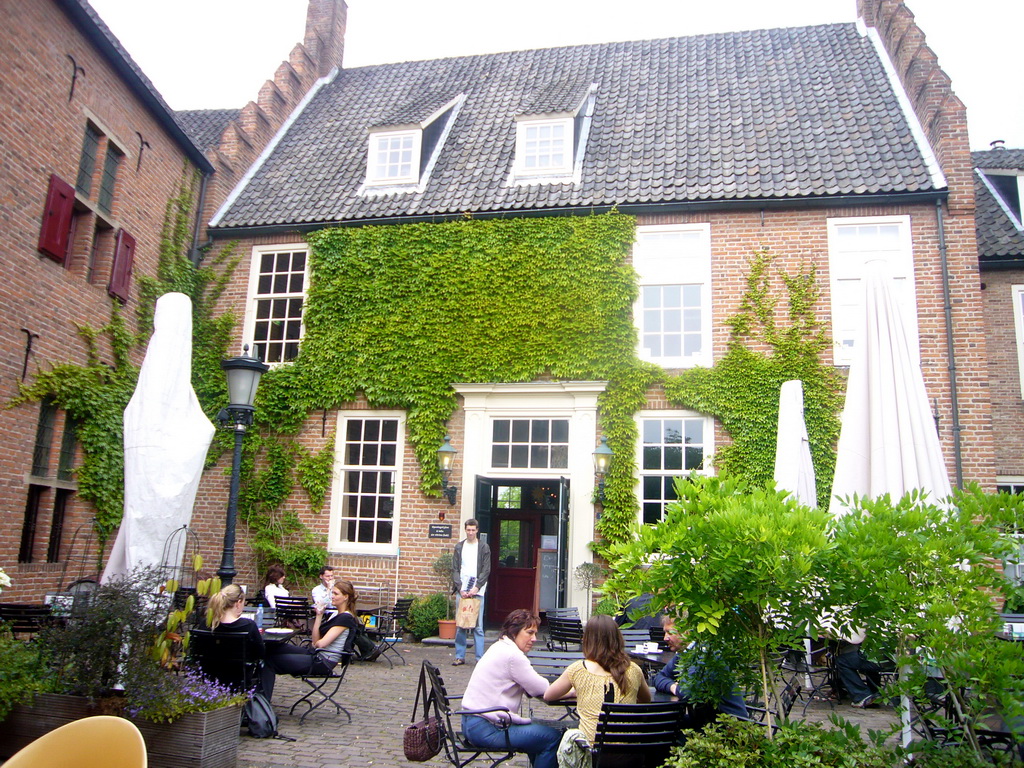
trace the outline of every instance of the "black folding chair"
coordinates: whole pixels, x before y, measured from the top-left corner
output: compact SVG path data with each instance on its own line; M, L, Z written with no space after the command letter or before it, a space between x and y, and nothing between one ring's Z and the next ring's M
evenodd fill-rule
M306 704L307 710L300 718L300 726L304 721L306 716L322 706L329 703L335 707L337 714L344 713L350 724L352 720L351 713L335 700L340 689L352 657L352 653L343 653L340 661L332 667L319 650L310 655L310 665L307 671L292 674L311 688L290 707L289 714L293 714L296 708L301 704ZM317 658L322 662L317 669Z
M673 746L678 745L687 707L684 703L676 701L628 704L604 702L598 721L593 745L580 738L576 743L591 753L593 768L654 768L663 764Z
M249 654L249 634L244 631L213 631L206 629L192 629L189 634L189 663L199 670L206 676L239 691L248 691L253 689L258 678L258 672L261 660Z
M4 603L0 603L0 622L6 623L16 637L21 636L32 637L43 628L53 623L58 623L59 619L52 614L51 606L47 605Z
M549 613L547 617L548 631L548 638L547 645L550 650L557 650L568 651L572 645L577 651L582 643L583 628L580 618L553 616Z
M284 627L296 629L300 636L307 636L311 634L309 621L312 613L312 608L305 597L281 597L276 598L275 620L278 627Z
M505 732L506 752L493 752L475 746L468 742L461 730L461 722L456 726L452 718L464 715L477 715L493 712L508 712L507 708L498 707L480 710L453 710L453 703L463 697L449 695L439 669L425 659L422 664L416 701L412 717L413 723L434 716L441 727L444 757L455 768L461 768L481 757L491 761L489 768L493 768L515 756L507 730Z
M394 666L389 654L400 660L403 665L407 663L404 657L395 647L396 643L407 619L413 598L400 598L392 608L383 608L371 614L376 620L376 626L367 628L367 633L377 645L369 658L376 658L381 657L388 661L390 668Z
M786 648L780 665L780 672L788 679L799 682L798 697L804 700L802 716L806 717L806 711L812 701L826 701L833 710L838 697L839 683L831 652L826 644L818 640L813 640L809 649L802 647Z

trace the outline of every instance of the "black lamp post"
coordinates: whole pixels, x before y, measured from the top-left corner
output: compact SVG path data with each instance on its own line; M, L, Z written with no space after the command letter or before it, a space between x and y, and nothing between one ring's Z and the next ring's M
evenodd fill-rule
M448 501L450 505L454 506L456 502L457 487L449 484L449 481L457 451L450 444L450 436L446 435L442 445L437 451L437 456L438 466L442 476L442 494Z
M254 400L261 375L269 369L257 356L249 357L247 344L242 355L221 361L221 367L226 372L229 394L229 405L218 413L218 420L221 426L234 431L234 450L226 524L221 563L217 573L223 586L231 584L236 574L234 558L237 513L243 440L248 426L253 422Z
M605 483L604 478L607 473L614 455L613 451L607 444L607 438L603 435L598 446L593 453L594 460L595 474L597 481L596 497L599 502L603 504L605 500Z

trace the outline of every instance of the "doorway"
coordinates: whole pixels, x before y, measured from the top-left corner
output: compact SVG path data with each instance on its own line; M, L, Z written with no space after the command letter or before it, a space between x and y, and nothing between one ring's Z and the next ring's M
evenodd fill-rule
M559 545L559 514L563 499L567 498L567 482L559 479L531 480L515 480L478 478L476 508L482 531L486 532L491 554L491 573L486 594L486 621L501 624L511 610L525 608L536 612L556 606L558 599L558 561L565 547Z

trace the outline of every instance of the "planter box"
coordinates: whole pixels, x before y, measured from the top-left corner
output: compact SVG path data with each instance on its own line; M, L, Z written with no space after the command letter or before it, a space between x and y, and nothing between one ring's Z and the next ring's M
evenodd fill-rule
M241 707L231 706L210 712L186 715L171 724L158 724L143 720L133 720L143 735L147 747L148 763L151 768L235 768L240 731ZM38 694L32 706L20 705L14 708L0 725L0 757L6 758L44 734L71 721L100 714L114 714L104 710L103 702L93 702L83 697L54 694Z

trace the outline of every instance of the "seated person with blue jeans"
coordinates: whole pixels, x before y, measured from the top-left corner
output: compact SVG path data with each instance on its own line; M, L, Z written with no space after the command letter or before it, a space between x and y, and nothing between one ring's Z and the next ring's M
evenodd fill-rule
M534 768L556 768L558 747L562 733L553 727L536 723L518 714L523 694L540 698L549 688L548 682L534 670L526 655L534 645L540 618L526 609L517 609L510 613L503 624L500 637L476 664L462 700L462 711L486 710L477 715L463 715L462 722L463 733L470 744L489 751L499 752L507 749L528 754Z
M679 660L679 651L687 645L683 634L676 631L674 618L665 613L662 618L662 623L665 633L665 641L675 653L664 668L656 674L653 683L656 690L664 694L678 697L681 701L689 701L691 693L690 685L702 672L695 666L688 667L684 676L680 678L678 666ZM697 715L707 721L713 720L719 713L748 718L748 712L742 697L737 690L723 696L716 705L697 706L701 712ZM689 727L700 727L704 722L694 722Z

